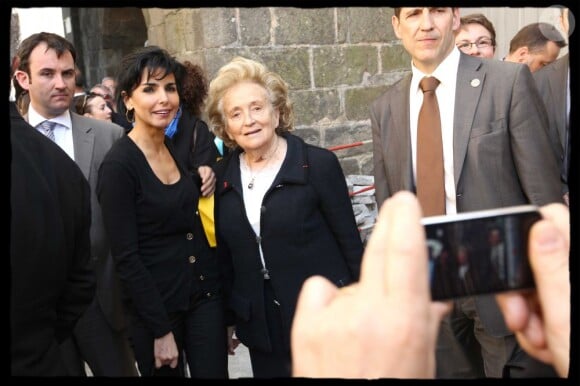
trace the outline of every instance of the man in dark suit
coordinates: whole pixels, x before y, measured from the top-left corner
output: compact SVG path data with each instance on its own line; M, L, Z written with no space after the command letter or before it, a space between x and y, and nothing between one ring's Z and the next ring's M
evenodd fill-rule
M11 177L10 192L10 331L11 376L57 376L68 375L59 347L60 343L71 336L76 322L92 301L95 287L94 275L90 267L90 188L78 166L57 146L25 122L14 103L10 102Z
M76 51L72 44L59 35L41 32L30 36L21 43L17 53L21 63L14 76L19 85L30 93L30 105L26 118L31 125L38 128L46 121L52 122L53 128L47 133L77 164L90 185L91 211L91 261L94 266L97 281L96 296L75 327L74 338L60 347L67 356L71 375L85 375L83 359L89 366L93 374L99 376L138 376L132 350L127 335L121 286L110 253L110 249L102 221L101 211L95 192L98 170L104 157L114 142L123 135L123 129L118 125L81 116L69 110L74 92Z
M568 172L570 157L569 121L570 109L570 83L569 54L566 54L554 62L533 73L534 78L539 91L543 98L548 114L550 125L550 130L555 131L556 136L559 140L560 145L563 150L561 176L563 187L564 200L569 206L568 177ZM560 17L562 28L565 34L569 34L570 14L568 8L562 8Z
M416 191L417 121L423 97L418 85L423 76L433 76L440 81L435 93L439 102L443 154L444 210L446 214L530 203L540 205L561 200L558 158L550 143L546 113L528 67L517 64L486 60L463 54L454 46L454 33L460 25L459 9L455 8L395 8L392 24L395 32L412 58L412 72L391 87L371 105L371 119L373 138L374 172L377 202L381 203L399 190ZM508 363L515 354L522 351L506 326L494 298L490 296L469 297L456 301L452 314L442 322L437 354L437 375L441 378L475 377L528 376L527 369L516 371L519 363Z
M556 27L549 23L537 22L526 25L516 33L510 42L509 53L503 60L518 63L522 63L527 65L533 73L556 60L560 52L561 48L567 45L563 37Z

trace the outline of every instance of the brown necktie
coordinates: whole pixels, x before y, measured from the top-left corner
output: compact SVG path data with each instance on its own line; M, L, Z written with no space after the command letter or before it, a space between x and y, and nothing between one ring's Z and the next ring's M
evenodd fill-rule
M439 108L435 91L440 82L435 77L424 77L420 83L420 87L423 92L423 103L419 113L417 133L417 179L416 184L417 192L417 196L422 207L423 215L426 216L445 214L445 195L444 182L443 151Z

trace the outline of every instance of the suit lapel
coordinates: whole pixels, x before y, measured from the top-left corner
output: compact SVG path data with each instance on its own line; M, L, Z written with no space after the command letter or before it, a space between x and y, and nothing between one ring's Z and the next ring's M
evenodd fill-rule
M401 190L415 190L412 162L412 154L410 138L410 120L409 116L410 96L410 86L412 74L409 74L396 85L398 89L392 94L396 97L390 99L389 104L390 113L387 118L393 121L389 124L383 124L383 128L391 128L394 146L388 149L391 154L386 154L387 168L391 169L388 174L392 180L388 182L392 193ZM383 133L383 138L388 138L387 133Z
M454 114L453 145L455 186L457 187L466 155L467 149L476 109L484 86L486 72L480 59L477 59L468 55L461 54L458 69Z
M566 57L566 60L562 59L550 67L551 69L548 79L550 90L554 105L559 107L567 105L567 89L566 91L568 70L566 65L568 62ZM566 108L558 108L557 111L562 113L555 114L556 126L558 130L561 143L565 143L566 139L567 113Z
M92 127L87 125L79 116L71 112L71 116L73 140L73 144L75 156L75 161L81 170L86 179L89 180L91 167L90 169L93 154L94 140L94 132Z

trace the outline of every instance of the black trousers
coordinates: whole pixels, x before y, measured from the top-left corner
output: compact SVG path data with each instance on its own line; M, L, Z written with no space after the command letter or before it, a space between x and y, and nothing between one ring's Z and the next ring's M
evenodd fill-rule
M268 352L260 350L249 348L250 359L254 378L277 378L282 377L286 378L291 376L291 361L290 344L284 333L284 328L279 307L275 295L274 291L269 280L264 280L264 299L269 338L271 343L272 351Z
M180 357L176 369L171 369L168 365L155 369L154 352L154 337L150 330L137 318L133 318L131 330L131 335L139 370L142 376L167 376L184 377L186 361L189 368L190 378L213 378L228 379L227 333L225 324L223 303L220 295L213 295L207 298L204 293L199 295L192 297L189 310L181 312L170 313L169 316Z
M128 335L128 330L118 331L112 328L107 321L95 296L92 302L78 321L73 332L73 336L61 344L60 348L69 376L86 376L84 362L86 362L95 376L118 377L139 376L135 363L135 359Z
M519 378L556 377L557 375L552 367L530 357L519 345L514 335L495 337L486 332L477 313L473 296L454 300L454 310L442 321L439 333L436 355L437 365L437 378L463 379L476 378Z

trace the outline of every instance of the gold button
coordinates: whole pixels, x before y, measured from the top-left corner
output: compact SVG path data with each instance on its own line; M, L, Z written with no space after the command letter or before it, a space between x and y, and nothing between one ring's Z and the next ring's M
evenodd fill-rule
M195 263L196 261L196 257L192 255L193 256L189 256L189 262L191 263Z
M189 240L192 240L193 238L193 234L191 233L187 233L186 237L188 241Z
M203 275L201 275L200 274L199 279L203 281L205 279Z

